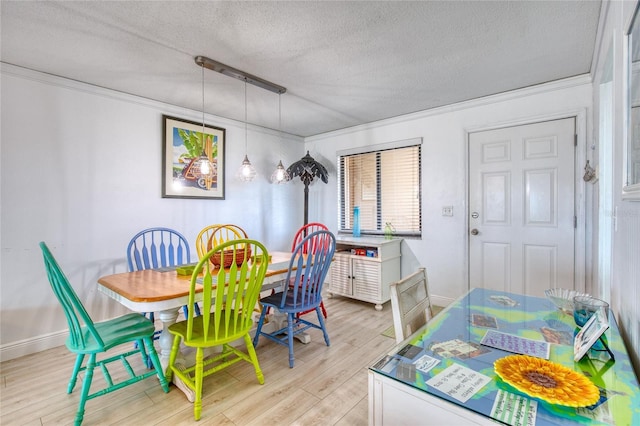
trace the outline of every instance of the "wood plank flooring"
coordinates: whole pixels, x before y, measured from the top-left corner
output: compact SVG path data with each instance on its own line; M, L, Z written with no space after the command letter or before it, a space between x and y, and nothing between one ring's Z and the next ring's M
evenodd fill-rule
M261 338L256 352L266 379L264 385L258 384L252 365L242 362L205 378L203 389L203 409L199 425L367 425L367 367L377 358L393 347L395 340L380 334L392 326L391 305L387 302L380 313L370 304L336 296L332 298L324 297L329 316L326 323L332 346L327 347L319 330L310 330L312 341L307 346L295 340L295 368L289 369L287 348ZM75 357L63 346L16 359L0 363L0 425L47 425L72 424L78 404L79 384L72 394L66 394L66 388ZM87 402L83 425L171 425L194 424L193 406L179 390L172 385L168 394L163 392L155 379L151 378ZM96 372L94 382L102 382L102 375Z

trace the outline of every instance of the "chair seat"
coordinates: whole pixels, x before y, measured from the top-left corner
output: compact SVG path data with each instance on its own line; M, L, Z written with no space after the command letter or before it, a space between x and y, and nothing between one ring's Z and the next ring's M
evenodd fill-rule
M73 344L71 338L67 339L66 344L67 348L74 353L83 354L102 352L119 345L153 335L155 328L152 322L145 317L136 313L130 313L121 317L93 324L95 328L103 340L104 346L102 347L97 343L90 332L87 327L83 327L82 331L86 343L84 347L79 347Z
M220 315L219 330L219 334L216 339L214 327L210 325L208 331L207 336L205 336L204 325L204 321L206 314L193 318L193 331L191 339L187 339L187 332L188 320L184 320L171 325L168 329L171 334L178 335L182 338L185 345L193 347L207 347L211 346L211 342L215 340L217 345L228 343L243 337L249 331L251 327L245 327L229 334L223 332L227 326L225 311L221 311L219 314L213 313L209 314L209 318L210 324L214 324L216 315ZM236 317L235 313L231 313L230 318ZM233 328L233 324L229 324L229 328Z
M281 306L283 292L275 293L260 299L261 304L276 308L282 312L288 313L291 312L297 313L302 309L316 310L315 309L320 303L305 304L304 307L300 296L298 296L298 300L294 302L294 298L293 291L289 290L287 293L284 305Z

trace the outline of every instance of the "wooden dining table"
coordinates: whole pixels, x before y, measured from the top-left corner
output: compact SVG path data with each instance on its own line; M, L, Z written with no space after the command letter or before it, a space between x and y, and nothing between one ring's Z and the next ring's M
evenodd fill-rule
M163 327L159 337L160 359L163 369L167 368L173 340L172 336L168 331L168 327L175 323L178 318L180 308L188 303L190 290L191 275L179 275L174 267L167 267L114 274L105 276L98 279L98 290L133 311L140 312L155 312ZM271 257L267 271L263 282L262 291L281 288L286 277L292 253L286 252L270 252ZM196 301L202 300L200 291L196 295Z

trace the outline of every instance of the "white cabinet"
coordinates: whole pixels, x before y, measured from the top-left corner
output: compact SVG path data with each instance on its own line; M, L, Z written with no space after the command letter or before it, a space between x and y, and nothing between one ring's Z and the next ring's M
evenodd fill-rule
M394 239L372 238L338 237L336 243L336 251L330 272L328 289L330 295L336 294L368 302L374 303L377 310L382 310L382 304L390 299L389 285L401 278L400 269L400 249L401 239ZM364 254L352 254L353 249Z

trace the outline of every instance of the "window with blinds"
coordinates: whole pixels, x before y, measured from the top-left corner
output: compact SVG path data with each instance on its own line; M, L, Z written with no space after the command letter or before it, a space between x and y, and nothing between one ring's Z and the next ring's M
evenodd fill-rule
M384 234L386 225L389 224L394 236L421 236L421 147L419 143L413 145L395 147L398 143L382 145L382 149L376 151L338 154L339 172L339 217L340 231L350 232L353 228L353 208L359 206L361 234L378 235Z

